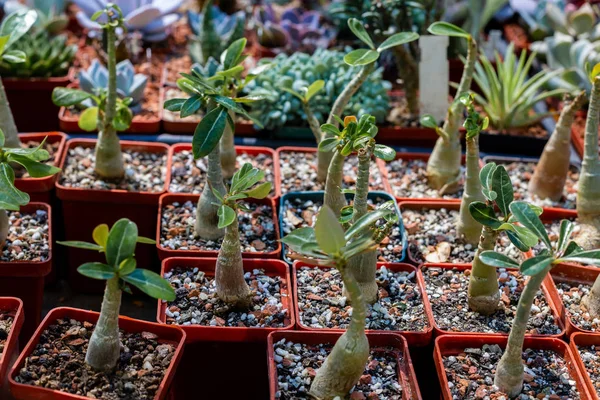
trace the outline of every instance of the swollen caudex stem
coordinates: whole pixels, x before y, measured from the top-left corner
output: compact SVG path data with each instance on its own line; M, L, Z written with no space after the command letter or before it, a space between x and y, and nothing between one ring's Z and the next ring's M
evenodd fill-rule
M325 187L324 196L324 204L330 207L334 211L335 215L339 217L342 209L346 204L346 200L342 190L343 169L345 158L340 149L336 149L333 154L328 170Z
M549 199L553 201L559 201L562 196L570 165L570 146L571 128L577 111L582 108L587 100L586 92L582 91L572 100L565 103L554 131L544 149L531 180L529 183L529 192L537 196L541 199Z
M461 150L459 129L462 116L465 106L461 101L454 101L448 111L444 124L441 129L434 125L440 136L437 140L427 164L427 173L429 185L441 193L452 193L459 190L461 158ZM465 38L468 42L468 53L461 80L456 95L457 99L469 92L473 76L477 55L477 44L473 37L461 29L451 24L444 22L436 22L429 27L429 32L438 35L445 35ZM422 125L429 126L427 123Z

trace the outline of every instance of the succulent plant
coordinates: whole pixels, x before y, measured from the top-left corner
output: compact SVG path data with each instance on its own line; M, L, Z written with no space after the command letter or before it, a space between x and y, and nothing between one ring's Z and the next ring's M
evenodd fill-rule
M333 22L338 31L339 31L338 38L345 39L356 39L353 35L347 24L348 19L353 18L361 19L363 14L368 11L371 5L371 0L333 0L327 9L328 16Z
M141 0L137 1L125 0L117 0L110 2L106 0L72 0L81 10L76 15L78 22L85 28L97 33L102 31L102 24L106 22L106 17L102 17L96 21L92 18L95 13L104 9L110 4L114 4L120 8L123 14L124 26L129 32L137 32L141 33L143 39L148 42L159 42L165 40L169 34L169 29L173 24L179 20L180 16L176 11L182 6L183 0Z
M4 3L4 11L6 15L21 9L32 9L36 11L38 16L35 26L44 30L51 34L56 34L64 30L67 26L69 21L65 13L65 2L61 0L26 0L24 4L16 0L9 0Z
M275 58L260 60L259 65L272 63L273 67L263 73L246 87L247 93L260 94L267 98L263 101L250 104L250 114L258 120L267 129L277 129L285 126L305 126L307 119L301 99L280 88L288 87L298 91L318 80L324 80L324 89L311 99L311 108L318 121L326 120L337 97L359 71L361 67L352 67L344 62L344 53L322 49L317 49L314 54L296 53L290 56L279 54ZM391 84L382 79L382 71L380 69L372 73L349 103L343 113L354 115L372 114L380 124L385 120L389 109L389 98L387 91L391 89Z
M21 78L40 77L57 77L66 75L74 60L78 48L77 44L67 45L67 35L62 35L51 37L48 32L49 31L41 30L37 32L24 36L14 43L14 49L22 51L26 56L26 61L17 65L2 61L0 64L0 75L7 77L17 77Z
M131 98L131 102L129 106L134 112L140 109L148 77L143 74L136 74L133 66L129 60L124 60L116 65L116 69L117 95L122 99L127 98ZM79 76L79 84L81 89L86 92L91 94L98 95L101 91L105 91L107 87L109 76L108 69L104 66L95 58L88 69L80 71ZM88 106L92 104L88 101L84 105Z

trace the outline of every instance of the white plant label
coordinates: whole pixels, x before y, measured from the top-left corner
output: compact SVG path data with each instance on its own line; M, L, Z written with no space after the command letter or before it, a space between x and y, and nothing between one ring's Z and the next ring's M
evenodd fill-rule
M445 36L424 35L419 38L420 55L419 72L419 90L420 114L431 114L437 121L441 121L445 118L449 105L448 97L449 95L449 69L447 57L447 50L449 43L449 38Z

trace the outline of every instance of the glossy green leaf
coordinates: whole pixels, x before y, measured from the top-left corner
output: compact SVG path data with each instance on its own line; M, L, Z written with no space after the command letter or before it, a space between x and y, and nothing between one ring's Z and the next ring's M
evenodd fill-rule
M208 113L200 122L196 127L192 141L193 154L195 159L201 158L207 156L219 142L224 132L227 121L227 110L223 107L217 107Z
M183 118L190 116L197 112L200 108L202 104L202 97L198 95L194 95L189 98L182 104L180 112L180 117Z
M559 239L557 245L557 252L563 253L567 246L569 242L571 236L574 230L574 224L570 221L565 219L561 221L560 228Z
M353 32L356 37L369 46L370 49L374 49L375 47L373 42L370 36L366 30L362 22L355 18L350 18L347 23L349 28Z
M93 232L92 236L94 240L98 245L103 247L104 248L105 248L107 243L109 232L109 228L107 224L101 224L96 227Z
M581 247L574 241L570 241L563 253L563 257L571 256L584 251L582 247Z
M513 231L506 231L506 234L512 244L516 247L522 252L526 252L530 250L530 246L527 245L520 236Z
M592 69L589 75L590 80L593 82L596 77L600 74L600 63L597 63Z
M223 66L224 70L228 70L238 65L241 61L244 49L246 48L247 39L241 38L232 43L225 51L221 56L221 63Z
M512 183L508 174L504 166L498 166L493 173L491 180L492 186L492 190L497 193L496 203L500 209L504 216L508 216L510 212L509 206L513 202L514 198Z
M306 102L311 101L309 100L324 88L325 82L322 80L318 80L314 82L307 88L306 93L304 98Z
M318 214L315 226L315 238L321 250L328 254L335 254L339 252L341 248L345 246L346 243L344 231L333 211L327 206L323 206Z
M428 114L425 114L421 116L420 120L420 124L424 127L433 129L437 129L438 127L437 121L435 119L432 115Z
M360 218L346 231L345 236L345 240L347 241L363 234L372 227L379 219L383 218L389 214L396 212L394 202L389 202L379 207L379 208L364 215Z
M352 51L344 56L344 61L349 65L354 66L358 66L367 65L372 63L376 61L379 57L379 53L375 50L363 49L359 49Z
M494 211L493 207L482 202L472 202L469 206L469 211L471 215L475 220L483 225L490 227L494 229L498 229L502 225L501 221L497 219Z
M0 56L4 52L6 44L7 43L10 36L8 35L4 35L6 36L0 36Z
M137 263L135 259L133 258L127 258L120 263L118 271L120 277L122 277L130 274L136 269Z
M32 159L26 156L21 155L17 154L9 154L7 159L11 162L15 162L23 166L27 171L31 177L36 178L40 178L54 175L60 171L60 169L52 165L39 162Z
M116 112L115 117L113 120L113 124L116 130L120 132L127 130L130 126L132 122L133 118L133 114L130 108L122 104L118 103Z
M104 249L103 247L93 243L91 243L80 241L57 241L57 243L65 246L70 247L88 250L93 250L101 252L105 250Z
M136 240L137 243L145 244L149 244L153 245L157 243L156 242L154 239L151 239L146 237L138 236Z
M103 280L107 280L115 277L115 273L113 267L102 263L96 262L91 262L80 265L77 270L80 274L93 279Z
M349 259L359 254L361 254L367 251L373 251L377 249L378 244L369 236L365 236L367 237L362 237L352 242L346 247L342 250L346 259Z
M66 107L76 105L87 99L92 97L92 95L88 93L78 89L67 88L63 87L58 87L53 89L52 96L52 100L55 105L60 106L64 106Z
M337 147L339 143L339 139L336 137L326 137L319 142L318 149L321 152L329 152L333 151Z
M539 217L530 207L528 203L521 201L516 201L510 204L510 210L517 220L522 225L534 233L545 244L547 249L552 249L552 246L545 228Z
M145 293L154 298L169 301L173 301L176 297L175 292L170 283L154 272L144 269L135 269L131 274L121 277L124 281L136 287Z
M338 136L340 135L340 131L335 125L331 124L322 124L320 128L322 129L320 130L326 134L333 136Z
M230 225L234 222L237 217L235 210L230 207L226 205L221 205L218 209L217 216L218 214L218 229L222 229Z
M573 262L590 265L600 266L600 250L596 250L584 251L577 252L568 256L562 258L563 261Z
M117 221L111 228L107 239L106 254L107 263L113 266L117 266L125 259L133 257L137 241L138 233L137 225L128 219L123 218Z
M415 32L399 32L389 37L378 47L377 51L381 52L387 49L408 43L417 40L420 36Z
M94 106L95 107L90 107L84 110L81 114L78 123L78 125L82 130L90 132L96 130L97 126L98 118L98 114L99 108Z
M480 261L489 266L497 268L516 268L520 266L516 261L509 257L503 254L493 251L483 251L479 256Z
M166 110L173 112L180 112L183 105L188 99L179 98L176 98L172 99L166 100L163 106Z
M27 55L23 51L17 50L8 50L1 55L3 61L5 61L10 64L21 64L26 62L27 60Z
M26 34L36 21L38 16L36 11L29 9L20 9L6 16L0 26L0 36L10 36L4 48L6 50L8 49L24 35Z
M12 210L17 211L23 205L29 203L30 198L28 194L17 189L14 185L14 173L11 167L8 163L0 163L0 208L6 210Z
M495 163L491 162L484 165L481 169L479 175L481 185L485 188L491 189L491 178L497 166Z
M526 276L533 276L538 274L545 270L553 261L553 257L546 255L541 255L539 256L533 257L526 260L521 264L520 269L521 273Z
M430 25L428 29L428 32L435 35L449 36L454 37L458 37L468 39L472 36L464 30L453 24L447 22L441 21L437 21Z
M272 187L272 186L271 182L265 182L248 191L247 190L246 194L248 197L256 199L262 199L267 197L271 191Z
M303 227L295 230L288 234L283 238L279 241L289 246L293 251L298 252L300 251L302 246L307 243L316 243L314 228L310 227Z
M396 155L396 151L390 147L383 145L379 144L375 144L373 153L376 157L385 161L391 161L395 159Z

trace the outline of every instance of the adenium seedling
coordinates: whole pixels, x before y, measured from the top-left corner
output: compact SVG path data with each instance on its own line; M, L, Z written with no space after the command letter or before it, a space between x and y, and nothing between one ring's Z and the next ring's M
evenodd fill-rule
M167 281L157 274L149 270L137 268L134 254L137 243L154 244L153 240L138 236L138 229L135 223L125 218L117 221L110 230L107 224L98 225L94 230L92 235L95 243L76 241L66 241L57 243L70 247L97 251L105 254L106 262L89 262L81 265L77 270L83 275L93 279L106 280L107 283L99 319L90 340L86 356L86 362L95 369L101 371L110 371L115 367L119 358L121 345L119 339L118 320L120 308L122 290L131 293L128 284L136 287L151 297L172 302L175 298L174 288Z

